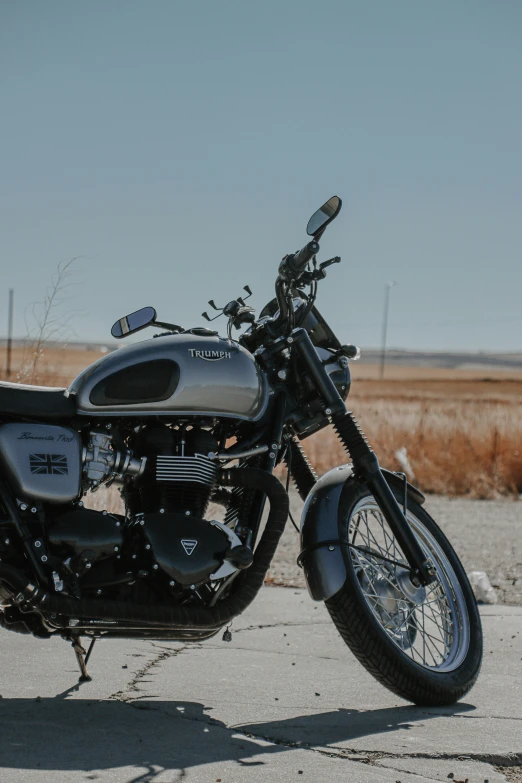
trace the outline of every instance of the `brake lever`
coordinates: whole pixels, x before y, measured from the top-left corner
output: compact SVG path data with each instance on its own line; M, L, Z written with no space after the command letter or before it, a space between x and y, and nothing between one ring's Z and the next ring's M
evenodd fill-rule
M339 263L341 262L341 258L340 256L336 256L332 258L319 264L319 269L323 270L324 269L334 264Z
M303 273L297 287L302 287L310 283L325 279L326 277L326 273L325 269L333 264L341 262L341 257L337 256L319 264L319 267L311 271Z

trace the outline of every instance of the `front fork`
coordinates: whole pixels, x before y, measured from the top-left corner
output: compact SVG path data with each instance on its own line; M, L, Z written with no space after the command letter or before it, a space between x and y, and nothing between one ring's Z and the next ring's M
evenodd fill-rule
M352 412L348 411L334 384L325 369L306 330L301 327L293 331L288 341L294 345L300 359L306 366L318 391L325 403L325 410L352 460L355 474L367 484L399 544L411 568L410 577L415 584L428 585L433 581L435 574L433 564L426 557L404 514L380 469L377 457L369 445Z

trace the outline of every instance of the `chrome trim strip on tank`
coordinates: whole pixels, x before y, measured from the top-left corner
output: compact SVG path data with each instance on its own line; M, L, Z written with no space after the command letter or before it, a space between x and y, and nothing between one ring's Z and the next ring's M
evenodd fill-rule
M128 405L118 407L116 406L109 410L100 409L84 410L78 409L76 415L93 418L127 418L131 417L136 418L148 417L152 416L157 417L162 417L168 421L186 417L202 419L212 419L221 418L255 422L262 418L269 404L267 403L258 415L254 417L244 414L232 412L227 412L200 410L141 410L138 408L132 408Z

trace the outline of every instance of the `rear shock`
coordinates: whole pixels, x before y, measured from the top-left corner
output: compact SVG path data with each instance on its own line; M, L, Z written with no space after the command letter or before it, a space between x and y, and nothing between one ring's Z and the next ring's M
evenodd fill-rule
M302 500L304 501L314 485L317 481L318 477L307 457L300 443L296 437L292 436L287 441L288 449L284 459L287 468Z

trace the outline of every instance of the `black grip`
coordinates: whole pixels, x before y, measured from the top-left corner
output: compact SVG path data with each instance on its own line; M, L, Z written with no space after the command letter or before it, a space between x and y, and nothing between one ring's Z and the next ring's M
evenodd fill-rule
M319 244L314 240L312 240L297 253L293 255L290 265L293 271L300 272L304 271L308 263L319 250Z
M296 253L286 256L281 263L279 269L280 276L286 279L294 279L302 274L308 263L318 252L320 247L317 241L313 240Z

